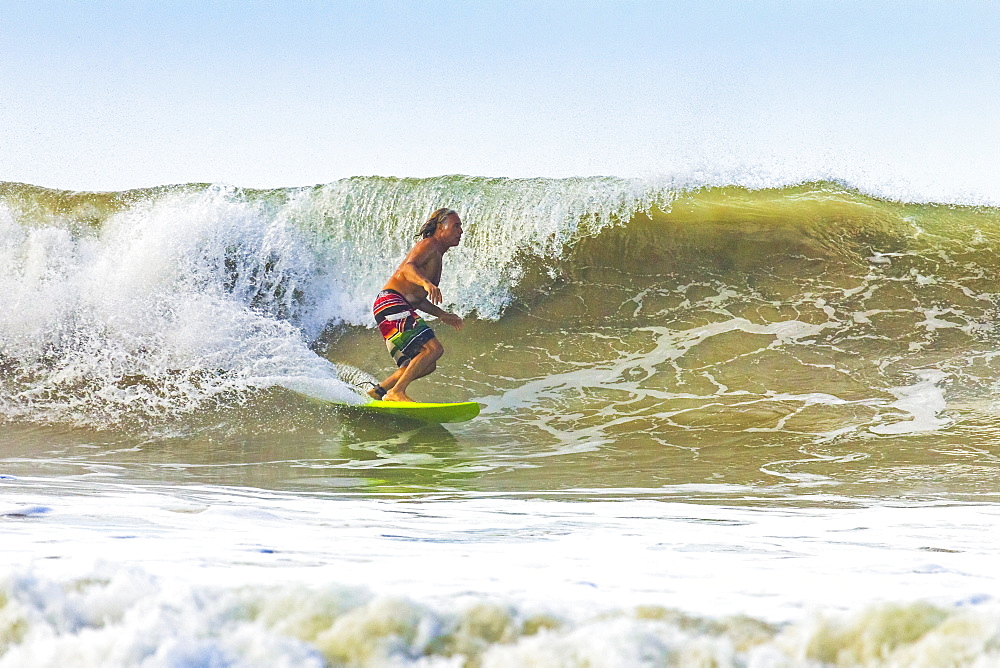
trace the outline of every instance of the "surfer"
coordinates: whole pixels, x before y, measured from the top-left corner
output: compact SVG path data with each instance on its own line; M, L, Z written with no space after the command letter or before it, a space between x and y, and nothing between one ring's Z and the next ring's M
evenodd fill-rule
M464 319L438 307L442 297L438 284L441 278L443 254L458 245L463 234L462 221L454 210L442 208L433 212L420 229L417 242L384 286L374 302L373 312L377 325L398 368L392 375L368 391L370 397L390 401L412 401L405 392L410 383L433 372L444 350L434 333L416 311L422 311L461 331Z

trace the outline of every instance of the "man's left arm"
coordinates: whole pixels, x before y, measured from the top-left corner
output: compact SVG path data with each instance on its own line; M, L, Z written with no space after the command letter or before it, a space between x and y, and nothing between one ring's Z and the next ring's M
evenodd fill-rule
M463 325L463 319L456 315L445 311L432 303L427 298L423 298L415 307L419 310L438 318L443 322L453 327L457 330L461 330Z

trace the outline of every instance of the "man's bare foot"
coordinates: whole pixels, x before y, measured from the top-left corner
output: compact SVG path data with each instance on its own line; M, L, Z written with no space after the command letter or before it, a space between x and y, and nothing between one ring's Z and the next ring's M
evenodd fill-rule
M386 391L379 385L375 385L365 393L373 399L377 400L382 399L386 396Z
M413 402L413 400L404 393L395 391L388 391L382 400L388 401L405 402Z

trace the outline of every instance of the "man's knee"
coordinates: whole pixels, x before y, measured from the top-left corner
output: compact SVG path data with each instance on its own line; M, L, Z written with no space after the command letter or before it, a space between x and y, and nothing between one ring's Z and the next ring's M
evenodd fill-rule
M444 352L444 348L437 338L431 338L425 345L425 349L428 355L428 357L431 361L435 361L441 357Z

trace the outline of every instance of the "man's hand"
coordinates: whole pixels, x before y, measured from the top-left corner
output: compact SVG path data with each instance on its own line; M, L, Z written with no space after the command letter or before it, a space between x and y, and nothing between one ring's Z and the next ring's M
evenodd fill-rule
M452 313L445 313L439 317L442 321L459 331L463 328L464 322L462 318Z
M433 304L438 304L442 302L442 295L440 289L432 283L426 282L424 286L427 293L427 299Z

